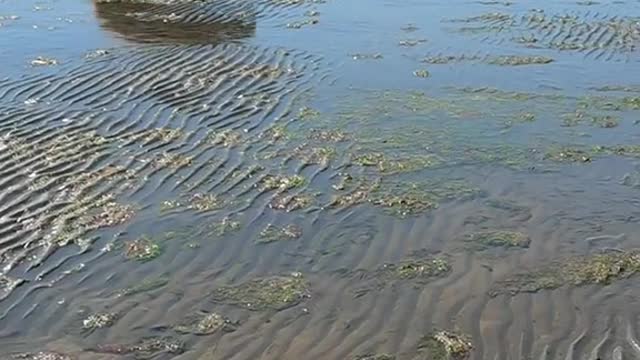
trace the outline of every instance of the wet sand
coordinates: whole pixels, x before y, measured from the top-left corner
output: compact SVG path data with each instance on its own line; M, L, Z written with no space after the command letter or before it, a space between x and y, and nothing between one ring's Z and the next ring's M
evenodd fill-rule
M0 301L0 359L49 359L160 358L203 359L623 359L639 357L637 297L640 262L636 259L640 146L636 146L640 98L637 74L640 25L637 3L444 2L234 1L4 1L0 1L0 62ZM460 338L463 350L445 342Z

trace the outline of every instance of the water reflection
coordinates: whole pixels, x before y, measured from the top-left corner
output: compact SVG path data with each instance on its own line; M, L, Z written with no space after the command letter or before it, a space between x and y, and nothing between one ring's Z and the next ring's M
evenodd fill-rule
M255 12L251 4L237 2L229 8L228 4L221 3L202 5L185 4L179 5L161 5L141 3L134 3L106 2L95 1L94 5L96 17L101 20L102 27L109 31L114 32L128 40L138 42L151 43L215 44L255 36L256 22Z

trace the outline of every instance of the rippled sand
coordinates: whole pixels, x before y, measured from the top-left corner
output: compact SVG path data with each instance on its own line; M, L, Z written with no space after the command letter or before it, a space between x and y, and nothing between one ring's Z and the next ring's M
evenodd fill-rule
M6 65L0 76L0 359L168 358L201 359L624 359L638 357L637 227L640 90L632 75L637 72L640 23L637 3L444 2L234 1L164 1L0 2L0 58Z

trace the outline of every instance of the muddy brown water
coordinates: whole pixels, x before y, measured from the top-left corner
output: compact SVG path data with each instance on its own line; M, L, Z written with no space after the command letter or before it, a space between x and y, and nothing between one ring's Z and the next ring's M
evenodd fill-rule
M1 359L97 359L112 358L256 359L423 359L422 339L440 330L462 334L473 344L469 354L444 354L442 358L501 359L632 359L640 357L637 269L605 268L614 275L608 282L566 283L532 292L499 291L512 274L531 273L553 262L638 248L640 80L640 3L634 1L572 2L261 0L226 1L156 0L70 1L0 0L0 355ZM496 242L469 246L469 234L498 231L522 234L528 241L522 246L496 246ZM397 265L443 258L447 269L428 276L424 268ZM224 323L207 328L194 327L205 314L218 314ZM246 285L276 284L253 293Z

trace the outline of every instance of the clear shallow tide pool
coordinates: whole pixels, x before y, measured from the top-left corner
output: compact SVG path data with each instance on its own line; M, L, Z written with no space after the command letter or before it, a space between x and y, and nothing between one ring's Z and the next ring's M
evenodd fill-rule
M182 359L621 359L638 357L638 245L640 81L635 78L639 68L640 4L636 1L601 2L479 1L312 1L308 0L202 1L179 0L37 1L0 0L0 351L1 359L177 358Z

